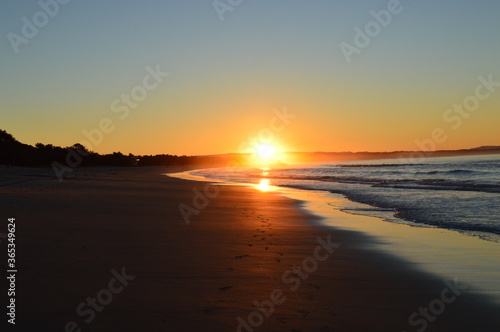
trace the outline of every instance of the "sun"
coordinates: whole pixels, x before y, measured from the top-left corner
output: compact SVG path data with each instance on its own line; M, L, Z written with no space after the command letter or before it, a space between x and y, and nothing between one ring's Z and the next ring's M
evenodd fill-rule
M255 150L256 154L261 161L272 161L274 156L275 156L276 150L274 147L268 144L260 144L255 147Z

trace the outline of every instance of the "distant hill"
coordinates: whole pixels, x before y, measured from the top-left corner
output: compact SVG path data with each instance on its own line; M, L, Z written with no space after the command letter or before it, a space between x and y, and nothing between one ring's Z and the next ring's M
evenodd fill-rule
M289 155L288 163L307 163L330 162L350 161L361 160L388 159L404 159L411 163L417 163L421 158L438 157L464 156L473 155L500 154L500 147L492 146L490 147L485 147L469 149L453 150L423 151L404 151L382 152L316 152L312 153L298 152L291 152L286 154Z
M500 148L500 146L483 146L479 147L470 149L468 149L472 151L477 150L499 150Z

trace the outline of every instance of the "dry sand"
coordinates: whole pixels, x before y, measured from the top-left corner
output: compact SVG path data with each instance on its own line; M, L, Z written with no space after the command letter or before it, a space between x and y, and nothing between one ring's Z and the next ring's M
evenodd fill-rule
M361 233L318 226L316 218L300 211L298 202L267 192L235 186L219 186L221 192L186 225L179 211L179 204L192 205L195 187L202 190L207 184L162 176L165 168L96 168L90 169L80 168L61 184L48 169L1 169L0 181L1 233L6 233L7 218L16 217L18 277L16 285L17 316L15 328L7 325L6 331L65 331L66 324L72 321L86 331L237 331L239 317L248 322L249 314L255 327L239 329L246 331L417 331L408 321L410 315L439 297L446 286L441 279L418 270L411 264L384 253L373 251L372 238ZM425 331L499 331L498 309L490 299L481 295L463 292L429 323ZM129 281L88 324L84 321L89 315L80 315L75 311L80 304L100 293L104 301L114 270L123 271L136 278ZM341 244L323 261L314 260L319 238ZM271 297L277 302L268 318L257 310L254 301L269 303ZM4 239L0 239L2 251L1 270L4 274L6 260ZM292 266L305 264L311 272L297 271L291 273ZM326 256L326 249L317 249L317 258ZM6 295L2 295L2 303L6 303Z

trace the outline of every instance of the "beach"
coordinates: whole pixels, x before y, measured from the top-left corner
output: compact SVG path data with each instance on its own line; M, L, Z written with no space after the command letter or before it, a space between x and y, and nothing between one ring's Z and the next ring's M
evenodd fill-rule
M62 183L58 182L51 169L3 168L0 179L1 233L6 233L8 218L16 218L16 256L18 267L16 283L16 325L6 324L8 331L161 331L489 331L498 331L498 304L486 295L472 292L460 281L448 280L424 271L415 264L384 251L374 250L376 239L362 232L324 226L318 217L304 212L302 202L251 188L185 180L169 177L163 174L186 169L158 167L116 168L76 168ZM2 238L2 264L7 259Z

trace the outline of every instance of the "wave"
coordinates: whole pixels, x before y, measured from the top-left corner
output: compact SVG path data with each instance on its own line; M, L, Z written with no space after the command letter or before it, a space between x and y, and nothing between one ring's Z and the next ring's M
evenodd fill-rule
M385 182L373 185L377 187L385 187L397 189L407 189L424 190L428 189L433 190L461 191L471 191L489 193L500 193L500 187L499 185L463 183L448 181L424 180L419 180L413 185L407 185L395 183Z
M413 178L409 179L401 179L389 180L378 178L369 178L354 176L311 176L273 176L270 178L277 180L319 181L323 182L360 184L369 185L375 187L383 187L405 189L432 190L469 191L474 191L490 193L500 193L500 184L479 183L470 181L456 181L448 179L417 179ZM261 175L254 175L251 177L260 178L266 177Z
M327 166L334 168L402 168L406 167L425 168L444 168L450 169L445 172L467 172L471 170L458 169L454 169L458 166L463 166L481 169L486 168L488 169L500 167L500 163L497 161L483 161L481 162L475 162L455 164L453 163L440 163L436 164L426 163L392 163L370 164L333 164Z
M426 174L430 175L439 174L470 174L479 173L481 172L471 170L457 169L453 170L441 171L434 170L436 171L423 171L415 172L415 174Z
M481 224L468 223L448 221L442 221L435 219L426 220L428 219L420 213L413 211L409 209L400 209L393 215L398 218L416 223L423 223L426 225L443 228L457 230L473 232L479 232L490 233L500 235L500 229L498 226Z
M416 164L406 163L404 164L346 164L332 165L333 167L348 168L370 168L389 167L406 167L425 166L429 164Z
M487 224L483 222L472 222L456 221L452 218L441 218L436 212L431 209L425 208L419 208L414 206L403 204L404 205L396 204L392 201L387 201L381 197L352 192L348 190L328 190L330 193L341 194L351 201L365 204L371 207L342 208L342 211L355 214L374 213L387 213L393 217L410 223L408 225L423 227L435 227L463 232L488 233L500 235L500 228L498 224ZM287 184L281 186L305 190L324 190L324 189L298 184ZM442 212L445 214L449 212L445 208ZM485 239L495 240L483 235ZM386 218L387 221L394 221L394 219L390 220Z

